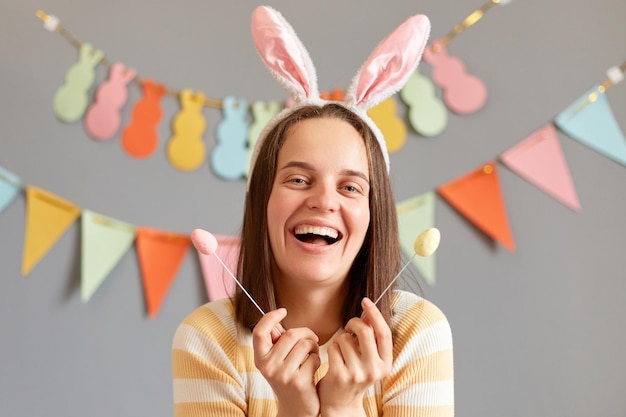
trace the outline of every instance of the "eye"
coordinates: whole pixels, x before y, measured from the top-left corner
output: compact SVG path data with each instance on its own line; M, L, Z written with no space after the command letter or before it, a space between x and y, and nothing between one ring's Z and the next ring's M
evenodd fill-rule
M299 187L304 186L308 184L307 178L299 175L289 175L284 181L286 185L295 186Z
M367 188L360 184L351 182L347 184L343 184L340 188L343 193L347 195L353 196L357 196L366 195L368 194Z
M369 183L359 177L351 177L339 182L339 189L343 193L348 196L368 196L369 192Z

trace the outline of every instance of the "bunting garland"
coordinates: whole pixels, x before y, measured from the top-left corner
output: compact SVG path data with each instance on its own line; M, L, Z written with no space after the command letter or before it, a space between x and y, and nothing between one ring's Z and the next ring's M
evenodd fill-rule
M17 196L19 192L22 187L20 179L16 175L0 166L0 214Z
M82 210L76 205L47 191L29 185L26 189L26 224L22 274L26 276L82 212L81 279L83 301L87 302L131 245L136 243L148 313L151 317L156 317L190 244L190 236L136 226L87 210ZM609 70L611 81L593 89L557 116L553 123L548 123L501 154L499 161L523 178L576 212L580 210L580 204L556 131L557 126L577 140L584 139L591 149L600 150L610 159L621 160L626 144L604 93L608 87L620 81L615 68L622 74L626 68L625 63ZM436 188L432 191L397 203L401 247L407 256L412 256L415 234L421 230L435 226L434 200L437 193L481 231L511 251L515 251L515 243L509 223L497 168L497 161L493 160ZM198 253L208 297L211 301L234 293L234 282L224 274L222 266L212 258ZM23 189L21 181L16 175L0 166L0 214ZM235 271L239 251L238 237L218 236L220 257ZM426 283L433 286L436 281L435 272L435 256L428 258L414 258L414 264Z
M83 210L81 220L81 297L83 302L87 302L135 241L136 231L133 225L95 213L89 210Z
M487 89L483 81L476 76L469 74L464 63L460 58L450 55L447 50L447 45L455 38L484 17L487 12L497 5L506 5L512 0L489 0L478 9L473 12L443 37L432 41L423 53L423 60L431 65L433 82L420 73L418 68L401 91L400 96L409 108L408 117L410 124L417 133L426 137L432 137L441 134L447 125L447 114L446 107L459 115L465 115L475 113L483 107L487 99ZM437 97L435 85L443 91L443 102Z
M80 208L71 202L42 189L29 185L26 190L26 228L23 255L22 275L26 276L80 215Z
M169 288L176 276L178 270L191 243L190 236L176 233L167 233L159 230L143 227L139 227L136 232L136 246L141 270L148 313L152 318L156 317Z
M224 120L217 126L216 145L209 160L214 173L224 180L238 180L247 177L249 156L262 126L284 106L274 101L258 102L248 106L247 101L230 97L219 100L207 98L202 92L192 93L191 89L175 91L154 80L139 77L135 69L128 68L121 62L109 63L102 50L95 50L91 44L80 42L61 26L58 18L39 10L36 14L43 22L46 30L60 34L79 51L79 60L68 69L63 85L56 92L53 105L57 118L67 124L83 119L86 133L95 140L109 140L120 131L121 112L127 101L129 84L132 80L141 88L142 98L132 106L131 120L120 133L122 149L130 156L139 159L151 157L159 147L158 127L162 117L161 101L166 95L178 97L182 109L174 116L172 136L167 144L166 154L170 164L182 171L196 170L204 163L207 153L202 139L206 124L202 111L204 106L223 109ZM402 91L401 97L409 107L409 119L416 132L426 136L434 136L441 133L447 123L446 107L460 114L470 114L480 109L486 101L486 88L481 80L466 73L464 63L458 58L447 54L446 45L479 20L494 6L507 4L512 0L490 0L452 29L449 33L425 50L423 57L432 67L434 84L416 71ZM396 100L392 96L367 112L383 132L389 153L396 152L403 147L407 137L407 128L403 119L396 115ZM94 102L90 104L89 93L94 85L96 67L101 63L109 68L108 78L97 87ZM321 95L326 100L341 100L344 91L338 89ZM435 84L443 91L445 106L436 95ZM249 113L255 121L250 127L247 121Z
M208 255L198 252L199 258L207 292L209 299L214 300L225 298L233 294L236 286L235 282L226 272L215 256ZM218 246L216 252L219 257L231 271L236 271L240 245L240 240L238 237L226 236L215 236L218 242Z
M475 170L439 187L437 192L462 214L488 235L512 251L516 248L509 225L495 162L492 161Z
M498 162L574 211L579 211L581 207L570 172L559 142L557 128L567 135L620 164L626 165L626 139L616 120L605 93L608 88L622 81L626 70L626 62L607 71L607 80L588 91L554 118L493 160L436 188L432 191L397 203L401 248L408 255L412 254L415 233L435 225L434 202L437 194L484 233L511 251L516 247L507 213L498 172ZM232 177L245 176L249 153L241 151L241 144L252 141L265 122L281 109L277 102L251 104L254 123L248 128L240 109L248 109L247 101L228 98L221 102L206 98L203 93L186 90L174 93L161 84L137 78L135 70L126 68L120 62L110 65L111 72L107 81L98 87L95 100L90 107L86 98L94 81L93 70L98 63L106 63L104 55L87 44L80 44L64 31L53 16L41 14L45 28L61 33L80 50L80 60L67 71L65 82L57 92L53 102L55 114L64 121L84 119L86 132L96 140L108 140L120 130L125 151L137 158L148 157L155 149L153 133L161 115L159 101L166 95L179 96L182 110L175 116L174 131L168 146L168 159L181 170L195 169L198 164L179 143L192 143L199 147L205 126L200 110L203 105L221 108L225 115L220 128L239 138L237 148L221 140L211 155L218 160L216 153L237 154L224 159L238 159L235 173L219 168L220 175ZM24 186L16 175L0 166L0 214L21 193L25 193L26 205L22 275L27 276L73 223L81 216L81 298L85 303L91 298L130 247L135 244L139 261L147 311L150 317L156 317L190 245L188 235L132 225L80 207L72 202L35 186ZM222 298L234 292L234 282L224 274L222 266L211 258L198 253L209 300ZM144 97L134 105L132 122L121 130L119 112L126 101L126 85L135 80L144 90ZM217 236L219 255L234 271L239 251L238 237ZM415 258L414 264L429 286L435 283L435 259L431 258ZM401 128L394 126L395 109L393 101L375 111L388 115L379 119L389 121L388 132L398 129L394 141L402 136ZM471 16L457 29L434 45L445 46L452 38L482 17L487 9L484 5L480 13ZM433 89L421 80L421 90ZM507 2L491 0L492 6ZM426 128L436 131L434 123ZM336 91L327 94L342 94Z
M532 134L527 138L500 155L500 161L523 178L527 180L575 211L579 211L581 207L557 134L554 124L550 123Z
M398 222L400 245L403 252L412 258L412 262L420 273L426 283L433 286L436 280L435 273L436 252L430 256L426 257L418 256L411 256L415 252L414 245L417 231L420 231L435 227L435 192L429 192L401 202L396 204Z
M589 96L599 92L598 86L586 94L557 116L555 122L562 131L583 144L626 166L626 144L624 135L615 119L605 94L598 94L594 101L586 104Z

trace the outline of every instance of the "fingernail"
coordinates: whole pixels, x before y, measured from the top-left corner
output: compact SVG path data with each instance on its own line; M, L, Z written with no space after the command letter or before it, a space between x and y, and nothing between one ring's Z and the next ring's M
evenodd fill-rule
M364 302L365 306L370 307L374 305L374 304L368 297L364 297L363 300L363 304Z

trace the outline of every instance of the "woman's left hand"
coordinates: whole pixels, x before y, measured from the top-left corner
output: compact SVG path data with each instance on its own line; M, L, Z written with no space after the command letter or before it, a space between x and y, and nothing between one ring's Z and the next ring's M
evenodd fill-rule
M364 394L368 387L388 375L391 370L393 351L391 330L379 310L369 299L365 298L362 302L363 312L362 318L352 318L345 327L347 333L339 335L334 342L328 349L329 371L317 384L317 389L320 400L321 412L322 417L341 416L364 416L363 401Z

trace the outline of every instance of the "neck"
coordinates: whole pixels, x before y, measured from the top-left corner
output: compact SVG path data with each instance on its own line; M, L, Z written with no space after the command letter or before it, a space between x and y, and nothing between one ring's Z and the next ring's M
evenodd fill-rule
M343 319L343 308L347 292L347 285L343 284L336 288L321 288L317 287L297 288L289 288L282 285L277 285L277 299L280 306L287 308L287 316L283 321L285 328L308 327L320 338L319 345L324 344L340 327L344 326Z

